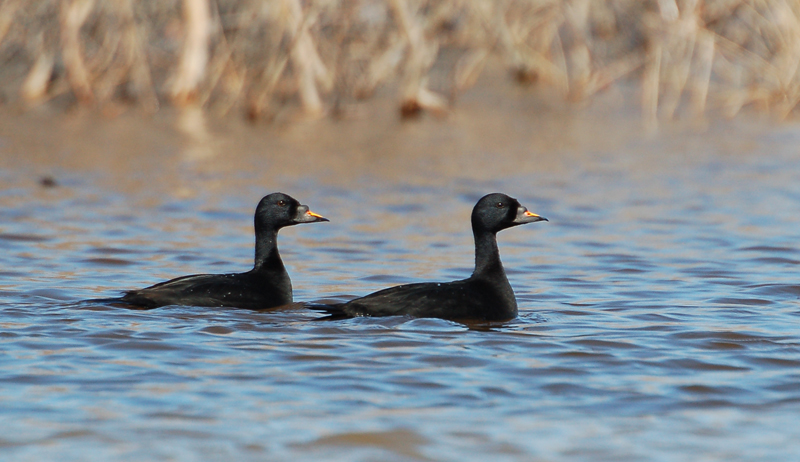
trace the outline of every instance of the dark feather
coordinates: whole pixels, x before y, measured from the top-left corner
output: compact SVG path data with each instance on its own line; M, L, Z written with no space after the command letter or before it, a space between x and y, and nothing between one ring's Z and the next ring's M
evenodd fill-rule
M441 283L419 283L391 287L339 305L332 305L328 308L311 308L327 312L330 317L379 316L389 316L404 315L418 317L432 317L463 321L503 321L516 318L518 310L516 300L501 263L496 242L496 232L515 226L545 219L529 212L514 199L502 194L489 194L478 201L472 212L472 224L475 241L476 266L472 276L463 280Z
M311 223L329 220L314 213L290 196L280 193L273 193L261 199L256 209L254 218L255 234L255 259L253 269L245 273L223 274L201 274L180 277L142 289L129 291L120 299L112 299L110 304L123 304L146 309L169 305L184 305L210 307L233 307L255 309L264 309L287 304L293 302L291 281L281 259L277 245L277 234L281 228L301 223Z

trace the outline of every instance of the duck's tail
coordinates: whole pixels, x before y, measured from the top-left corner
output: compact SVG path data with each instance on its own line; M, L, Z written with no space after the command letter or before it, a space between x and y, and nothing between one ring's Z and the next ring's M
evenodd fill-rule
M350 318L351 316L346 313L343 308L343 304L333 304L311 303L305 303L305 307L308 309L326 314L327 315L316 319L314 321L331 320L336 320Z
M150 309L153 307L137 304L123 297L115 297L113 298L102 298L82 300L79 304L86 305L104 305L117 307L138 310L145 310Z

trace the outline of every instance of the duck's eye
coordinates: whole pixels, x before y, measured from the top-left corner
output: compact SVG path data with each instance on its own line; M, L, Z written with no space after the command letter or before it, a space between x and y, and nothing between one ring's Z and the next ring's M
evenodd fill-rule
M279 200L276 204L282 207L283 207L287 205L287 202L284 200Z
M497 202L496 205L497 208L502 208L506 205L502 202Z

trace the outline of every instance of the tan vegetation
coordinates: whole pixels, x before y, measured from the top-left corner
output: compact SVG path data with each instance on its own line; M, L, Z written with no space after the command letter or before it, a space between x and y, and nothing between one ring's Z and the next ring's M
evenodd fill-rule
M371 96L379 86L398 89L398 108L408 117L423 110L448 111L458 94L476 82L488 62L501 63L520 84L546 86L571 101L584 100L621 79L640 84L642 112L649 123L681 114L700 115L712 110L730 116L753 104L786 118L800 100L800 0L253 0L35 0L0 0L0 93L5 101L32 104L49 100L103 107L121 102L155 110L165 101L175 105L199 105L222 115L237 109L254 118L273 115L279 108L294 103L309 115L337 114L351 102Z

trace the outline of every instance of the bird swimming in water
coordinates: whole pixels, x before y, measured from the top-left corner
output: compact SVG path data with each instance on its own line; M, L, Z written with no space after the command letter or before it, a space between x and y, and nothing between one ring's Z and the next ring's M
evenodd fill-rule
M255 229L255 263L253 269L243 273L190 275L177 278L142 289L128 291L122 298L97 300L108 303L120 303L147 309L170 305L181 305L211 307L233 307L253 309L264 309L292 303L293 299L291 281L280 256L277 245L277 234L281 228L302 223L324 222L329 220L311 211L292 197L282 193L274 193L263 197L257 206L254 219Z
M473 208L471 219L475 245L475 270L469 278L451 282L437 283L433 282L408 284L388 288L342 304L330 305L308 305L312 309L327 312L330 319L363 316L390 316L401 315L458 320L483 321L503 321L515 318L518 313L516 300L500 259L496 238L496 232L512 227L548 219L530 212L515 199L499 192L483 196Z

